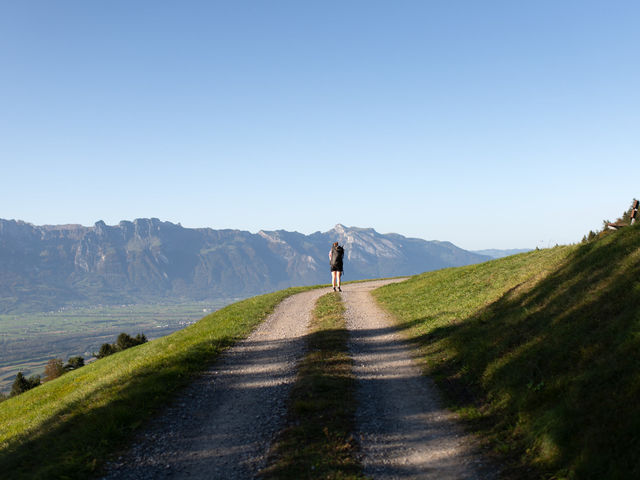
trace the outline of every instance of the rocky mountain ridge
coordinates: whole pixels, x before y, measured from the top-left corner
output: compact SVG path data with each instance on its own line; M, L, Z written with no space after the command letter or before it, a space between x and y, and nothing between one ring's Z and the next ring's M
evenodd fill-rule
M448 242L428 241L395 234L381 234L370 228L345 227L339 224L329 231L309 235L281 230L252 233L239 230L194 229L152 218L125 221L111 227L100 220L91 227L77 225L37 226L21 221L0 219L0 313L51 310L70 304L117 304L168 300L201 300L250 296L296 285L328 283L328 253L332 242L338 241L346 247L345 276L349 280L417 274L424 271L487 261L488 257L463 250Z

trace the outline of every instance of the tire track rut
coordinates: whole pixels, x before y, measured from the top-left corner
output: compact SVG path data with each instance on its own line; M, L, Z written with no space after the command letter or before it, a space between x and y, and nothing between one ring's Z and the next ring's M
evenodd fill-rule
M305 352L305 339L312 311L318 298L331 290L324 288L295 295L284 300L268 318L247 338L222 354L214 364L179 395L177 399L136 436L125 454L108 464L104 480L199 479L255 479L265 464L270 446L284 424L289 393L295 380L297 365ZM396 279L350 284L343 289L342 297L346 307L347 325L351 332L350 352L353 357L358 386L357 430L365 474L375 479L497 479L496 470L477 453L473 439L457 426L453 415L441 407L433 382L423 376L411 357L410 349L393 327L391 321L370 295L370 291Z
M456 423L455 416L442 407L434 383L422 374L412 357L411 348L397 331L389 317L378 305L369 292L380 285L366 283L357 289L349 289L343 293L348 327L351 332L350 351L358 384L356 422L361 448L361 458L365 474L375 479L436 479L440 480L465 479L497 479L496 469L487 463L478 452L473 438L465 433Z
M179 397L136 438L129 450L116 461L109 464L105 480L136 479L246 479L255 477L264 464L271 441L283 424L286 413L286 404L290 389L295 379L296 366L304 351L304 339L315 302L328 289L320 289L294 295L284 300L276 309L250 336L222 354L215 364L181 393Z

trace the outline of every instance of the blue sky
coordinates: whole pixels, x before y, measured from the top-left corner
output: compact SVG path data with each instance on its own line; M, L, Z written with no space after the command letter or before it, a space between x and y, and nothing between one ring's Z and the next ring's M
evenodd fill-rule
M20 219L36 224L117 222L152 216L188 227L235 228L252 231L282 229L309 233L328 230L338 223L428 239L448 240L466 249L542 247L576 242L606 219L616 219L640 193L637 171L640 133L640 3L631 1L334 1L312 2L288 1L0 1L0 218Z

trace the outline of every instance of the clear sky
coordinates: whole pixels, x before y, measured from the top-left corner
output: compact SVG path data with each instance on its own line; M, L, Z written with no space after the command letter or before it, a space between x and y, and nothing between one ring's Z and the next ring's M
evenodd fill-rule
M305 233L328 230L338 223L433 240L448 240L465 249L539 247L578 242L587 231L601 228L603 219L616 219L640 193L638 163L640 148L640 2L611 0L489 1L242 1L48 1L0 1L0 217L42 224L117 222L153 216L189 227L236 228L250 231L283 229Z

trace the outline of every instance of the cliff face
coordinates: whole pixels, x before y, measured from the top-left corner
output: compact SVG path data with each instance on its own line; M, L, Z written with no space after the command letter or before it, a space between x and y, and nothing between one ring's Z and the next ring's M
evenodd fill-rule
M77 225L36 226L20 221L0 219L0 312L56 309L68 303L124 303L170 299L206 299L255 295L295 285L305 285L329 282L328 253L332 242L338 241L346 247L345 273L348 280L413 274L435 269L486 261L487 257L462 250L447 242L431 242L393 234L381 235L372 229L350 228L339 225L327 232L308 235L284 231L261 231L257 234L236 230L191 229L153 218L124 221L112 227L100 221L90 228Z

